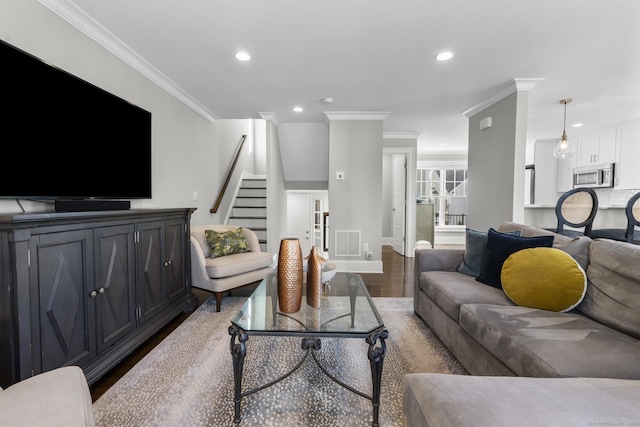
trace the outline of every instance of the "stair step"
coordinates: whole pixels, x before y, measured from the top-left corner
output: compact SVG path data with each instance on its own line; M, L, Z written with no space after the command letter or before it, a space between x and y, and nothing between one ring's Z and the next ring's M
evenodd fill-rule
M255 188L241 187L238 191L238 196L236 197L266 197L266 188Z
M266 207L234 207L232 213L233 217L241 217L262 218L266 218Z
M237 197L235 203L235 207L261 207L266 208L266 197Z
M255 228L266 228L266 218L262 217L263 218L243 217L229 217L229 224L231 225L245 227L253 230Z
M262 228L252 228L251 230L255 233L259 240L259 241L264 242L262 241L266 242L267 234L266 229Z
M266 179L254 178L246 178L242 180L242 188L266 188Z

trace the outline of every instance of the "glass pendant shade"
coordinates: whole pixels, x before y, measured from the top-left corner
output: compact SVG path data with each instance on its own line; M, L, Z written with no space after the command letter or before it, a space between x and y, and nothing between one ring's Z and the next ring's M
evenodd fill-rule
M565 159L573 155L573 148L567 139L566 130L566 104L571 102L571 99L564 99L559 102L564 105L564 120L563 131L561 139L558 143L554 149L553 155L557 159Z
M567 139L566 132L563 131L563 134L561 139L555 147L553 154L556 159L565 159L572 156L574 151L572 146Z

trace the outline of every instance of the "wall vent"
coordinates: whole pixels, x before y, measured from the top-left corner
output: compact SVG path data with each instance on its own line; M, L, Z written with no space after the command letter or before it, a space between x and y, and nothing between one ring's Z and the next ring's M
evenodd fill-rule
M361 238L361 230L336 230L335 235L335 256L361 256L360 250L361 246L360 242Z

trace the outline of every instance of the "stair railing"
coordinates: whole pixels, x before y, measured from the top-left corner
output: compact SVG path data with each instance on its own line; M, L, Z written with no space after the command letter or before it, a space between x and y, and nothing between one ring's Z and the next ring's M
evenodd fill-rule
M232 175L234 171L242 149L247 136L248 135L242 135L240 142L234 156L232 163L229 168L224 182L221 188L217 199L214 205L210 210L210 213L216 213L221 203L229 183Z

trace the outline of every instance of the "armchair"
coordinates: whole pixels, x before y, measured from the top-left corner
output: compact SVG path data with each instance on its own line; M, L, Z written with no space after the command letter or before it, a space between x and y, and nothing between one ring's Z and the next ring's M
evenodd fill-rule
M198 225L191 227L191 252L192 286L198 288L207 290L213 293L216 299L216 310L220 311L223 294L230 290L262 280L267 274L273 271L273 255L268 252L262 252L256 235L251 229L242 228L249 247L249 252L239 253L213 258L210 257L210 248L206 238L205 230L224 231L237 230L239 227L228 225Z

